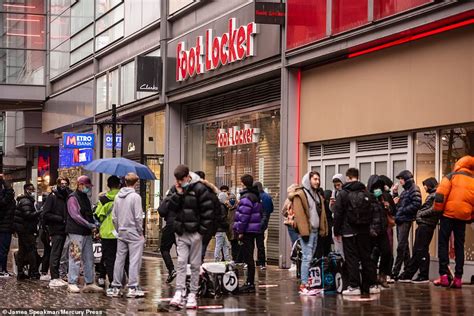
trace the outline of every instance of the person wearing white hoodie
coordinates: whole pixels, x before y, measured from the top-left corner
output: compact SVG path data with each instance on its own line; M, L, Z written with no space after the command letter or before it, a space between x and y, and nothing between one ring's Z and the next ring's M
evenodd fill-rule
M132 298L144 296L144 292L139 288L139 275L141 267L144 243L143 226L143 212L141 198L134 188L139 179L137 175L133 173L128 173L125 178L126 187L122 188L117 195L114 202L112 214L112 219L118 239L117 252L114 268L114 279L111 286L107 291L107 296L116 297L120 295L120 290L122 286L122 282L127 254L129 255L129 277L127 297Z

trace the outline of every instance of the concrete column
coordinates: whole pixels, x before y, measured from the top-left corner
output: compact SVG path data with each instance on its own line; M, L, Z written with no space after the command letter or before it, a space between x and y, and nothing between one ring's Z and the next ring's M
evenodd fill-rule
M164 169L163 189L165 193L169 188L169 187L175 183L173 172L176 166L184 161L184 122L182 114L181 105L179 104L167 104L165 111L165 159L163 167Z

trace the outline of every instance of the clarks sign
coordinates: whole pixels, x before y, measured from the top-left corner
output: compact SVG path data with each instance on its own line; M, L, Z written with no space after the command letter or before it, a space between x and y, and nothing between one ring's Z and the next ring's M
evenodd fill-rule
M194 46L187 50L185 41L178 42L176 49L176 81L184 81L189 78L217 69L222 66L240 61L250 56L255 56L255 51L254 38L257 33L257 26L255 22L248 23L247 25L236 26L236 18L230 18L228 22L228 31L220 36L214 36L214 29L207 29L204 36L197 36Z
M250 124L244 124L244 128L242 129L238 126L234 126L228 130L224 129L218 129L217 142L218 148L256 143L259 141L260 133L260 128L252 128Z

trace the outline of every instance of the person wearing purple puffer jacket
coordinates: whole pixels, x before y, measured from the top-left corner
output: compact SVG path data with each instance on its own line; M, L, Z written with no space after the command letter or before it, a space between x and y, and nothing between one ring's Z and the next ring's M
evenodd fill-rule
M255 293L255 268L254 251L255 241L258 234L261 233L261 224L263 207L259 197L259 192L257 187L253 185L254 181L252 175L246 174L241 177L243 189L240 193L240 200L236 211L235 220L233 228L242 243L241 251L243 262L247 264L248 271L247 276L247 281L243 286L239 288L239 292L248 293Z

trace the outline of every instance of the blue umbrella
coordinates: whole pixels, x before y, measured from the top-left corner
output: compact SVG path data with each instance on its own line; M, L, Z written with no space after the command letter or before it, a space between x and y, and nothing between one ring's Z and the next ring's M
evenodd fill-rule
M138 175L139 179L150 180L155 180L156 178L154 173L146 166L125 158L105 158L99 159L93 161L86 166L85 169L93 172L102 173L119 176L119 177L124 176L128 173L132 172Z

